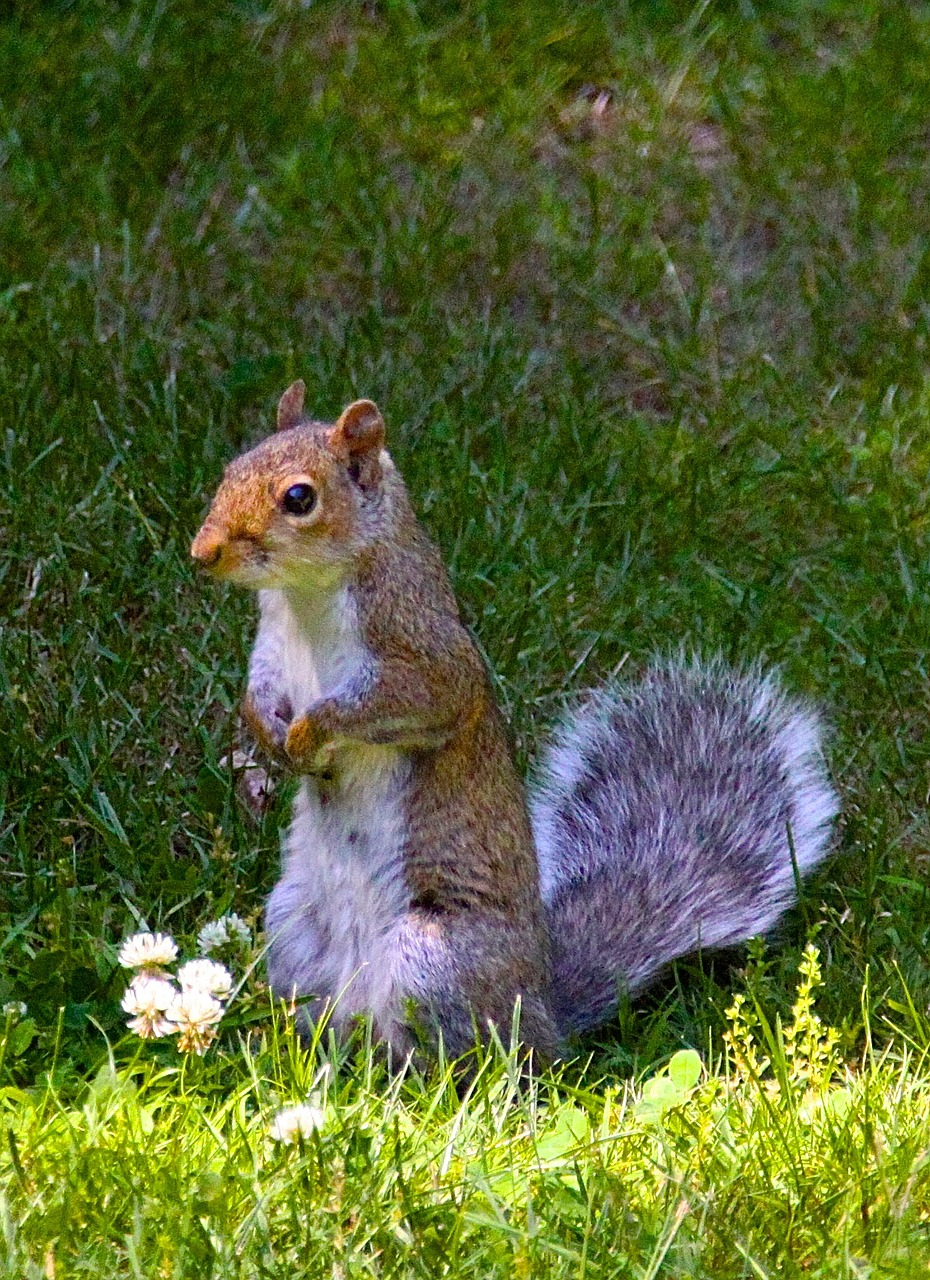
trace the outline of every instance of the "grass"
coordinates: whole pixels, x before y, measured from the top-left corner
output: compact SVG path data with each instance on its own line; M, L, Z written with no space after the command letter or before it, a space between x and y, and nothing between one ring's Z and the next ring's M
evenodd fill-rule
M579 1274L632 1276L917 1275L927 1268L930 1001L928 572L930 243L930 18L919 4L770 3L486 4L35 3L19 0L0 19L0 1000L29 1004L1 1050L7 1275ZM116 945L144 919L186 940L228 908L257 920L275 870L285 793L259 824L246 814L225 766L251 633L252 601L195 578L186 553L224 460L268 429L277 394L299 375L321 416L364 394L384 408L394 451L493 667L524 765L570 693L679 643L777 663L835 725L829 753L845 809L834 855L761 960L735 956L688 961L586 1048L590 1056L520 1093L507 1055L492 1053L472 1094L458 1098L444 1076L388 1081L365 1048L302 1055L258 988L217 1051L192 1064L124 1038ZM779 1028L790 1026L799 960L809 935L821 951L820 1017L837 1032L836 1060L814 1080L792 1073ZM300 1151L273 1150L263 1135L276 1106L303 1098L324 1063L328 1125ZM688 1046L702 1052L706 1074L668 1110L643 1109L642 1083ZM754 1032L771 1064L754 1075L724 1043L725 1009L744 991L763 1019Z
M614 1276L813 1276L918 1275L925 1266L930 1180L925 1156L930 1095L925 1055L901 1046L866 1052L856 1069L844 1072L831 1035L811 1007L818 977L813 951L806 957L794 1014L783 1028L751 1002L732 1011L728 1057L712 1060L705 1076L695 1051L680 1052L641 1089L597 1074L589 1063L526 1083L503 1050L490 1052L468 1090L455 1089L449 1069L388 1079L363 1043L353 1056L318 1041L309 1054L294 1041L293 1026L272 1016L236 1050L179 1064L157 1050L105 1061L76 1100L66 1101L49 1082L18 1095L9 1140L10 1175L1 1204L9 1276L89 1275ZM269 1121L282 1104L310 1097L323 1114L321 1127L288 1147L269 1138Z

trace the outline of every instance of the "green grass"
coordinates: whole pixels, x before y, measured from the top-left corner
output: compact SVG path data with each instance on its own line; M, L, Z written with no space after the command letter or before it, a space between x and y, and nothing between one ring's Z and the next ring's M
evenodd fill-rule
M930 1182L926 1151L930 1089L926 1055L901 1044L878 1054L870 1047L844 1072L831 1038L809 1005L817 982L808 963L795 1013L784 1028L750 1003L733 1016L731 1051L702 1077L697 1053L680 1053L642 1089L602 1076L591 1062L527 1083L506 1054L491 1052L468 1089L454 1087L449 1069L389 1079L363 1044L350 1056L318 1042L308 1054L295 1041L291 1024L271 1018L236 1050L179 1064L157 1047L119 1062L106 1060L77 1100L66 1101L50 1082L7 1098L15 1117L9 1131L9 1180L0 1207L9 1276L85 1275L168 1276L517 1276L727 1277L915 1275L925 1273ZM310 1097L323 1114L322 1126L291 1147L272 1141L268 1125L281 1106Z
M48 3L16 2L0 18L0 999L30 1006L0 1052L7 1275L337 1275L912 1276L928 1267L930 844L930 514L930 165L930 15L905 3L512 4ZM686 962L586 1048L592 1056L520 1094L506 1057L492 1055L471 1096L457 1097L442 1076L389 1082L367 1052L304 1058L257 991L202 1064L124 1038L116 945L142 918L189 943L203 922L231 908L256 920L275 872L285 793L260 824L247 816L225 767L251 634L253 602L195 577L186 553L225 459L269 429L277 394L299 375L321 417L361 394L379 400L397 458L493 667L524 765L570 693L679 643L775 663L832 721L831 765L844 802L836 852L758 964L737 955ZM800 953L810 934L821 950L820 1016L837 1031L841 1065L809 1084L791 1076L777 1028L790 1019ZM276 1106L301 1099L327 1056L328 1126L301 1152L272 1150L263 1135ZM758 1001L769 1066L758 1080L723 1055L724 1009L745 989ZM689 1045L705 1057L705 1080L661 1117L637 1110L641 1082ZM843 1087L845 1110L810 1119L816 1099ZM555 1132L553 1168L533 1149Z

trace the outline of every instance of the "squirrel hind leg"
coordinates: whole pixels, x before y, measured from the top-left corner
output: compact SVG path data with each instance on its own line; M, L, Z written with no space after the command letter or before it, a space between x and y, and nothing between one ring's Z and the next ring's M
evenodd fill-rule
M512 922L462 918L451 915L432 916L429 912L411 911L399 929L395 942L394 977L415 1035L435 1046L441 1037L447 1057L458 1058L473 1049L477 1039L488 1040L488 1024L493 1024L502 1043L508 1045L518 998L520 1005L519 1040L526 1049L531 1049L537 1065L558 1058L561 1045L547 991L541 990L542 960L534 954L538 947L534 938L524 936Z

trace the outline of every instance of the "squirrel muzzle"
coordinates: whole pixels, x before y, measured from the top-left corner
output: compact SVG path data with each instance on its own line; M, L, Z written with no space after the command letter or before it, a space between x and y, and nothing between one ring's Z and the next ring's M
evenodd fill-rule
M197 534L190 548L190 553L193 559L207 569L212 569L217 566L221 558L225 539L205 524Z

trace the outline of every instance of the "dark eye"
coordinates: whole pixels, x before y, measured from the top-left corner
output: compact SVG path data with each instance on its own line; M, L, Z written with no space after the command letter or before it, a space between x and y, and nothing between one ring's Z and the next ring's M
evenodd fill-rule
M290 487L283 495L282 504L285 511L296 516L303 516L309 514L316 505L317 497L315 489L308 483L299 483Z

